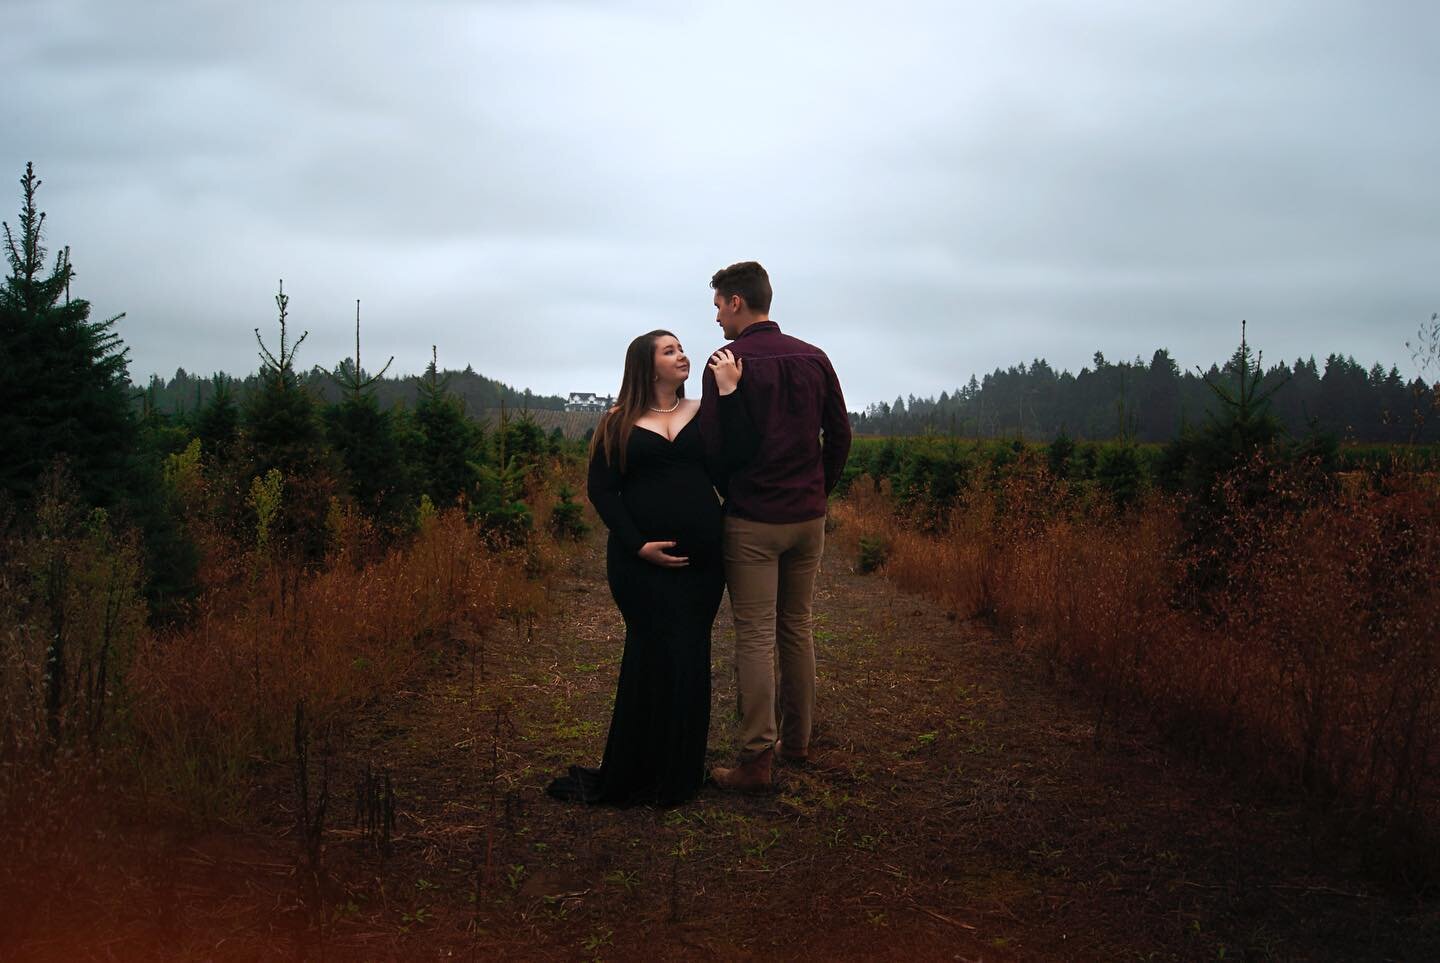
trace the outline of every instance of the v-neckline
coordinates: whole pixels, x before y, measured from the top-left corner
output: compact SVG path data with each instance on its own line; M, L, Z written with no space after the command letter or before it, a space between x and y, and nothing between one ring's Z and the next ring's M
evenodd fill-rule
M675 434L673 437L668 437L661 433L646 426L636 423L634 427L647 432L659 438L668 444L673 444L686 429L698 419L698 412L689 418Z

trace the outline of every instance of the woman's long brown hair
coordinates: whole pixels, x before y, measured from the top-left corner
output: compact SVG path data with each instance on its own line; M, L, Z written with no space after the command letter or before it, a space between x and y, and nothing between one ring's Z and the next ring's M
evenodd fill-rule
M655 341L664 336L676 337L671 331L655 330L634 338L627 349L621 385L614 408L602 415L592 438L589 452L592 459L596 450L603 451L608 464L618 464L622 474L626 469L626 449L637 420L653 402ZM684 398L684 384L677 387L677 398Z

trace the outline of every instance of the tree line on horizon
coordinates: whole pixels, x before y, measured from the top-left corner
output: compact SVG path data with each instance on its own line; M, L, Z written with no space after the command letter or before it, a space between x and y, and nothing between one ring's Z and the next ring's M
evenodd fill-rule
M1142 359L1112 363L1100 352L1077 374L1056 370L1043 359L999 369L935 397L897 397L893 403L876 403L851 416L856 433L897 436L933 434L967 437L1047 440L1063 435L1079 440L1124 440L1161 443L1177 438L1187 426L1202 424L1221 406L1213 386L1234 387L1241 369L1239 352L1206 370L1182 371L1166 349L1158 349L1148 364ZM1388 371L1378 363L1367 369L1350 356L1329 354L1322 365L1312 357L1262 368L1259 390L1269 396L1270 410L1286 434L1296 438L1323 433L1341 441L1377 443L1423 443L1440 439L1434 416L1436 387L1418 376L1407 381L1393 364Z
M144 386L132 384L131 390L138 412L152 411L169 416L184 417L200 410L222 390L243 399L263 384L264 369L240 377L220 370L206 377L179 367L170 379L154 373ZM433 362L422 375L379 376L361 367L357 374L354 360L347 357L328 370L318 364L296 373L298 383L322 404L335 404L344 400L344 383L357 375L381 409L388 410L402 405L413 409L423 399L425 382L431 377ZM567 400L558 396L535 394L480 374L467 364L463 370L439 369L437 377L447 383L449 391L472 413L505 407L515 411L563 411Z
M1147 364L1142 358L1112 364L1100 352L1077 374L1056 370L1042 358L994 371L935 397L898 397L851 413L852 426L860 434L909 436L929 433L964 437L1048 440L1063 434L1079 440L1128 440L1163 444L1218 411L1212 384L1233 384L1239 368L1236 355L1205 370L1182 371L1166 349L1158 349ZM1363 366L1352 357L1333 352L1320 364L1313 356L1263 369L1261 390L1275 389L1270 408L1288 436L1327 434L1339 440L1367 443L1421 443L1438 440L1440 430L1426 414L1434 408L1434 387L1418 376L1407 381L1397 367ZM205 378L181 368L169 379L153 374L146 387L131 386L137 409L181 418L199 411L222 390L242 399L263 384L263 370L241 378L220 371ZM534 394L481 374L468 365L462 370L440 370L452 394L471 412L492 411L503 406L515 411L564 411L564 397ZM376 377L362 369L359 373L380 409L412 408L422 400L425 375ZM343 401L343 382L355 374L354 361L346 358L329 370L317 365L297 374L298 382L323 405Z

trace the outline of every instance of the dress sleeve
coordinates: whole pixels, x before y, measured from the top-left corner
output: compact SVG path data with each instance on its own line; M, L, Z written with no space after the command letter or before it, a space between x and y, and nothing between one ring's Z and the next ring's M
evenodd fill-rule
M714 476L713 466L718 465L721 460L721 425L717 408L718 392L713 373L706 364L701 372L702 393L700 410L697 416L703 444L705 464Z
M601 447L597 446L590 460L587 482L587 496L610 531L628 552L637 553L646 542L625 506L622 495L623 479L618 464L611 464Z
M760 438L749 415L743 395L743 387L739 387L728 395L716 397L721 437L718 457L711 470L712 476L717 474L726 475L741 468L751 460L759 449Z

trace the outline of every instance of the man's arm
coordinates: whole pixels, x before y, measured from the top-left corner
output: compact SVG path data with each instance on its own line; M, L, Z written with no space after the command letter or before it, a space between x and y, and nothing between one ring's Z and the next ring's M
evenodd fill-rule
M840 479L851 447L852 434L846 406L838 379L827 357L824 361L827 384L827 393L822 413L821 424L823 440L822 458L827 495L834 490Z

